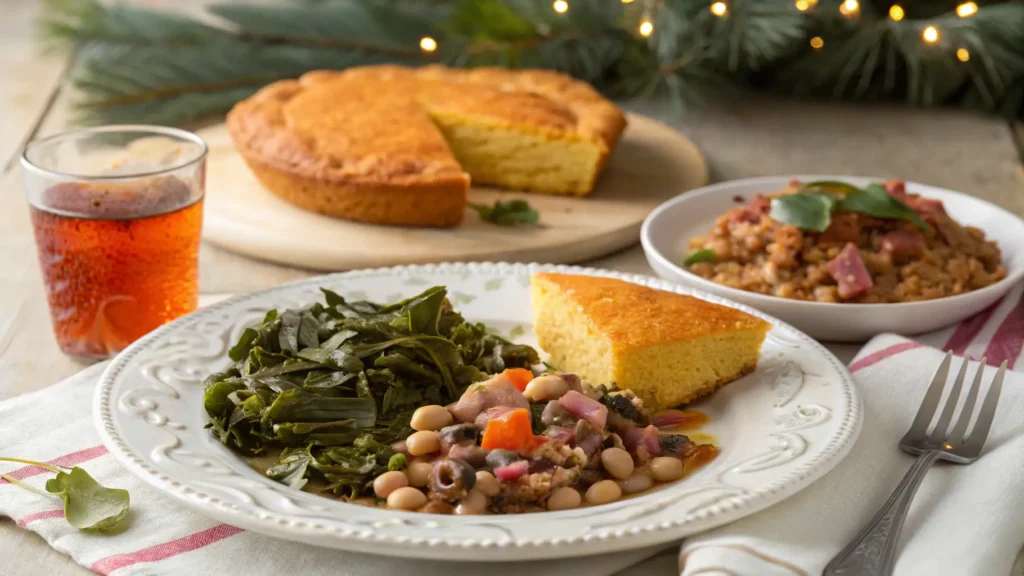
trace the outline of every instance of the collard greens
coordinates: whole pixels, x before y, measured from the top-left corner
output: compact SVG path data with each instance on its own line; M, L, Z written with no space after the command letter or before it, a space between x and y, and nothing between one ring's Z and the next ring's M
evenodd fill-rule
M453 403L469 385L507 368L529 367L540 362L536 351L528 346L518 345L488 332L483 325L466 322L451 306L444 287L436 287L396 304L382 305L366 301L349 302L333 291L322 289L325 301L297 310L269 311L260 325L246 330L227 354L234 363L226 372L211 374L204 382L204 406L210 418L209 428L223 444L251 456L272 448L284 448L276 464L267 470L267 476L300 489L312 478L326 484L333 493L356 496L370 492L373 478L398 463L390 444L409 435L412 412L421 405Z

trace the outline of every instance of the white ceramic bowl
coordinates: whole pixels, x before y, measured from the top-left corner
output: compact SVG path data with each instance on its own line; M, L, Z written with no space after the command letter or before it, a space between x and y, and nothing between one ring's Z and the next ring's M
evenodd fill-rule
M793 178L806 182L818 180L841 180L860 186L885 179L828 175L789 175L730 181L690 191L662 204L649 215L642 227L641 240L648 262L661 278L747 304L789 323L818 340L860 342L884 332L911 335L935 330L954 323L981 311L1001 297L1024 276L1024 219L988 202L961 193L912 182L906 184L908 192L943 201L948 213L961 224L976 226L1000 247L1008 274L1007 278L991 286L964 294L930 301L887 304L839 304L792 300L749 292L714 283L690 272L681 266L691 237L705 235L717 217L738 204L734 198L739 195L747 202L759 193L772 193L784 189Z

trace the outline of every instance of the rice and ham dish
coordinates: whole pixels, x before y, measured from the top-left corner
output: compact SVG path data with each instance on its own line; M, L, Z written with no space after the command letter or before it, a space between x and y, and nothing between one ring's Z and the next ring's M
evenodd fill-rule
M844 210L841 190L826 229L819 231L773 220L773 199L799 193L803 187L797 180L781 193L757 197L724 213L705 236L690 240L691 255L701 256L688 264L689 271L714 282L747 291L792 299L837 303L897 303L943 298L983 288L1006 278L999 247L978 228L960 225L947 213L942 202L907 192L903 181L893 180L884 183L884 190L897 208L909 211L908 218L880 218L862 211ZM875 188L881 194L882 184Z

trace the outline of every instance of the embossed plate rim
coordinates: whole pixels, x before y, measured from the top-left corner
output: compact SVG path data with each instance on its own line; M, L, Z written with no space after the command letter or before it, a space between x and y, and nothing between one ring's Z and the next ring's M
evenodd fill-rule
M315 277L222 301L167 325L140 339L112 361L101 377L94 399L95 424L105 445L128 470L162 492L201 513L240 527L282 538L330 547L403 556L452 560L521 560L577 556L640 547L665 542L730 522L784 500L828 472L849 452L860 430L862 411L860 396L847 369L819 343L777 319L730 300L646 276L576 266L496 263L445 263L359 270ZM276 297L329 283L362 278L407 278L419 275L448 275L522 277L537 271L550 271L611 277L705 299L737 308L773 323L770 339L784 336L825 362L839 378L838 405L829 412L842 411L842 421L813 456L773 482L699 506L681 518L652 523L629 516L612 524L620 527L599 528L589 533L542 539L518 538L449 538L436 530L438 522L432 521L431 533L412 537L385 533L383 526L424 524L426 518L444 519L454 528L480 523L478 518L434 516L383 510L378 512L385 521L367 522L364 530L341 528L318 515L270 511L253 501L243 506L217 497L181 478L171 478L146 455L135 452L121 436L118 420L127 416L118 410L114 388L130 375L122 373L135 357L188 323L216 315L218 311L256 301L270 302ZM650 494L621 503L614 513L631 507L648 508L684 499L687 495L673 488L660 500ZM513 518L488 517L493 526L540 518L573 521L561 513L537 513ZM295 490L267 481L276 495L290 500ZM744 460L721 474L748 463ZM802 377L810 374L800 367ZM331 501L333 506L349 506Z

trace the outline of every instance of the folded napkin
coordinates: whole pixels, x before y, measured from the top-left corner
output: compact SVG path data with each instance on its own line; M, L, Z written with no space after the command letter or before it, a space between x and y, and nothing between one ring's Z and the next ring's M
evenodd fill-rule
M680 551L679 564L682 576L819 576L827 563L854 537L886 501L914 460L898 448L898 440L906 433L946 349L975 358L989 357L983 383L986 387L996 372L994 365L1006 360L1012 369L1024 346L1024 305L1018 288L1003 302L957 326L913 340L891 335L877 336L864 347L849 366L865 401L863 428L853 450L832 472L795 496L756 515L687 540ZM938 462L921 484L902 532L895 572L896 576L1008 576L1024 541L1024 386L1024 373L1007 371L992 431L979 461L967 466ZM967 373L971 378L978 365L972 361ZM954 359L952 374L960 367L960 359Z

